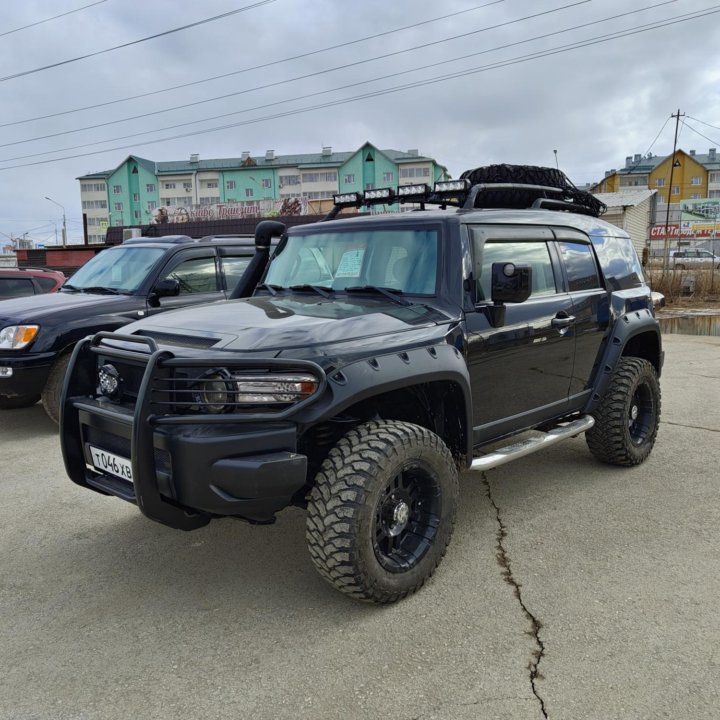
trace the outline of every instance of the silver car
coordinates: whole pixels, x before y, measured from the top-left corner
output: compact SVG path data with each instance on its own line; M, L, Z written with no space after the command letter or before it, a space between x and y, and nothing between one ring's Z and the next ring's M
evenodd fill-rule
M707 268L716 268L720 269L720 257L716 256L709 250L693 248L687 248L670 252L670 265L678 269Z

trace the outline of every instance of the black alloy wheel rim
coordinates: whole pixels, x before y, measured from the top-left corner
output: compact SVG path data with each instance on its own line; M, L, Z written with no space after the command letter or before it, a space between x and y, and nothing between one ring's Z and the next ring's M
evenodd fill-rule
M654 402L651 390L647 383L641 383L636 387L631 400L628 412L628 426L630 438L633 444L637 446L641 445L649 436L653 427L654 419Z
M420 562L434 542L440 525L441 499L440 485L430 472L417 466L407 466L391 479L381 493L375 508L372 529L372 542L376 558L384 569L393 573L408 572Z

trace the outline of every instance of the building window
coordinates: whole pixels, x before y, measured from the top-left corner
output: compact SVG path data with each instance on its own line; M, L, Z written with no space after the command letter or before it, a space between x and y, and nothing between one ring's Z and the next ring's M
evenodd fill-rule
M113 194L122 194L122 186L118 185L114 185L113 188Z
M157 207L157 202L153 201L149 201L147 204L148 210L150 211L154 211Z
M123 210L123 203L115 203L114 206L114 210L120 212L124 211Z
M720 190L711 190L709 193L709 198L720 198Z
M656 181L656 187L659 188L664 187L665 185L665 178L657 178Z
M672 186L671 194L674 195L679 195L680 193L680 186L679 186L675 185L677 186Z
M146 184L146 192L149 193L154 193L156 190L156 185L154 184Z
M290 185L300 185L300 175L286 175L284 176L280 176L280 188Z
M366 183L365 186L365 190L370 190L375 188L375 185L372 183Z
M698 193L696 192L691 194L691 199L699 199L702 197L701 193Z
M262 182L262 187L266 189L270 189L272 187L272 183L270 179L263 179Z
M133 193L133 201L135 202L139 202L140 198L139 193Z
M720 183L720 172L711 172L709 175L709 182L712 183Z
M218 182L216 181L207 181L204 183L204 187L210 189L219 187L218 186Z
M691 185L695 185L695 186L703 184L702 183L702 178L698 176L693 176L691 179Z
M659 205L663 205L667 203L666 198L662 195L657 195L657 204Z
M183 182L183 189L187 191L188 190L192 190L192 183L190 182Z
M105 192L106 188L105 183L81 183L81 192Z
M253 188L247 188L246 187L245 192L246 197L251 198L254 196Z
M302 173L302 182L305 183L330 182L337 182L337 172L313 172L311 173Z
M165 183L164 186L165 189L175 189L176 186L175 183Z
M394 181L394 173L392 172L384 172L383 175L383 183L393 183Z
M231 190L235 189L236 187L236 181L232 180L228 180L227 182L226 180L226 189Z
M135 220L140 220L141 216L141 214L140 210L135 210L134 212L134 216Z
M344 183L347 184L354 184L355 182L355 175L353 174L346 174L344 177Z
M430 177L430 169L426 167L427 168L400 168L400 178Z

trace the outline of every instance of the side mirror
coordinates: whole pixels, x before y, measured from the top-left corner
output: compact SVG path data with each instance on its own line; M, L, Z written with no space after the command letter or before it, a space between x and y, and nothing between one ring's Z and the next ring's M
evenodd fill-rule
M157 297L171 297L178 296L180 292L180 284L177 279L170 278L166 278L157 282L153 289L153 294Z
M530 265L524 264L515 264L511 262L501 263L492 263L492 277L491 298L494 304L515 303L522 303L529 298L532 288L532 269Z
M280 222L269 220L259 222L255 229L255 243L257 248L269 248L272 237L281 237L286 230L286 226Z

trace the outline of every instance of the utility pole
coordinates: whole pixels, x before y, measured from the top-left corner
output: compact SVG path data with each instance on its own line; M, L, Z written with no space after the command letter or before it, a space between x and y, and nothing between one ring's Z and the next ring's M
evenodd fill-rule
M680 117L684 117L685 113L681 114L679 107L677 113L670 116L676 119L676 123L671 166L668 193L665 226L664 252L663 269L663 277L669 272L669 225L670 207L672 195L674 169L677 161L676 158L677 142L679 127L679 123ZM678 232L681 230L678 226Z
M63 213L62 217L63 221L62 234L62 243L63 247L66 247L67 241L67 237L66 218L65 209L62 205L51 198L45 196L45 199L56 205L62 209Z

